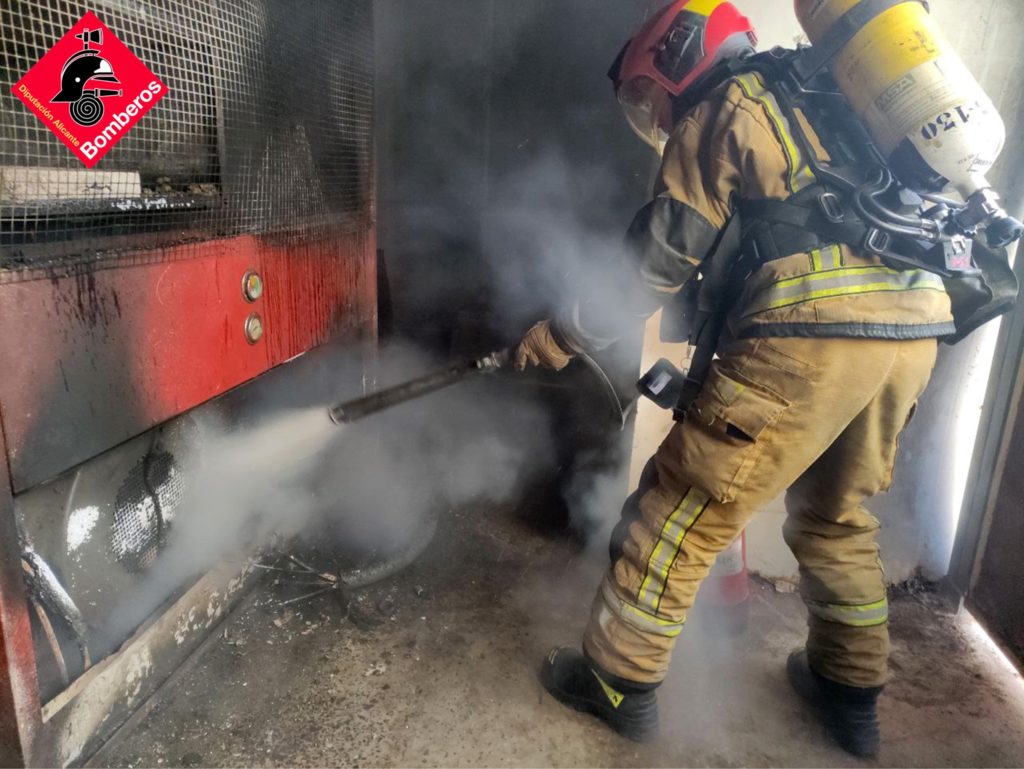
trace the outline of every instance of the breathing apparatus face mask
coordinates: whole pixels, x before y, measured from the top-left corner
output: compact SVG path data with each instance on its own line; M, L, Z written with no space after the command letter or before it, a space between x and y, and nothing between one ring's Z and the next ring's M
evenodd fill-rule
M663 154L668 138L668 130L671 125L671 100L669 94L652 79L640 76L624 83L618 89L617 96L630 126L637 136L654 149L659 155Z

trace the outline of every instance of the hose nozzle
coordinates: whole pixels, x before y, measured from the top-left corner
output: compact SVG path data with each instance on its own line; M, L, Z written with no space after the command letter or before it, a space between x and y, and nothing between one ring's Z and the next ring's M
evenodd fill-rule
M479 359L459 363L403 384L381 390L364 397L340 403L329 409L330 419L337 425L349 424L365 417L450 386L474 374L494 372L506 366L511 358L511 350L506 349L491 353Z

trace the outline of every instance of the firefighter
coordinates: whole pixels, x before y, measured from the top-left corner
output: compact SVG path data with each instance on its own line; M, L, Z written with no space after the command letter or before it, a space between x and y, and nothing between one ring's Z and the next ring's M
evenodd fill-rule
M727 309L713 359L669 435L650 461L612 536L612 565L597 592L580 651L564 647L552 650L542 665L542 684L560 702L595 715L629 738L650 739L657 730L657 692L694 599L717 555L735 540L758 510L786 491L785 539L800 563L802 597L810 614L807 647L791 654L786 670L793 687L816 708L833 740L855 756L876 756L880 744L876 702L887 679L888 604L876 537L880 523L863 507L866 500L889 489L900 436L932 374L939 339L955 332L950 298L939 275L924 269L901 269L840 239L799 232L777 238L747 217L741 233L729 233L739 207L811 197L820 189L804 144L794 139L796 129L806 133L818 164L830 162L813 128L781 105L763 73L742 71L707 89L710 74L752 55L757 38L749 21L724 0L676 0L651 18L626 46L610 74L632 130L663 155L653 201L632 222L622 263L624 294L618 300L638 321L687 294L704 260L747 259L743 281L720 292ZM601 303L583 298L565 312L530 329L515 351L515 366L562 369L578 354L603 348L622 335ZM743 243L738 255L722 252L733 236Z

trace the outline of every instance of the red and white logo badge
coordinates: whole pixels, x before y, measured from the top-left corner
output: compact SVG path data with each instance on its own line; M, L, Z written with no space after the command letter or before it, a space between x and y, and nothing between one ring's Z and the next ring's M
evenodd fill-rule
M90 169L168 92L167 88L92 12L88 13L55 44L51 50L16 83L12 90Z

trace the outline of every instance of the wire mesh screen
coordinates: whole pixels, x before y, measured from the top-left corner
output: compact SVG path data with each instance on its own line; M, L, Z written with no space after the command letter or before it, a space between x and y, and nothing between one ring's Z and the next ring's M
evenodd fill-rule
M156 450L148 453L135 465L118 491L111 526L111 549L116 559L128 570L134 572L142 571L153 563L163 543L165 532L185 494L183 482L172 455L166 451Z
M372 0L217 0L189 3L155 0L5 0L0 6L0 277L0 283L28 272L100 260L139 258L139 250L250 232L308 236L362 230L372 226L372 117L373 95ZM89 9L168 86L168 93L92 169L88 169L12 94L12 87ZM149 251L147 258L172 258L183 254Z

